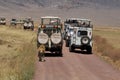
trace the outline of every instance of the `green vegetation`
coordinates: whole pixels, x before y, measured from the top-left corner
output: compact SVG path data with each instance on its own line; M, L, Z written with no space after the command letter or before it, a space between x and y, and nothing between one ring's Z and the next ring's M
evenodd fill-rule
M94 40L95 44L94 44L96 47L97 53L105 59L111 63L113 64L111 65L114 65L118 68L120 69L120 36L119 38L120 33L120 29L118 28L95 28L94 31Z
M31 31L25 31L21 29L10 28L5 26L0 26L0 80L32 80L33 74L34 74L34 70L35 66L34 67L35 62L36 48L36 33Z

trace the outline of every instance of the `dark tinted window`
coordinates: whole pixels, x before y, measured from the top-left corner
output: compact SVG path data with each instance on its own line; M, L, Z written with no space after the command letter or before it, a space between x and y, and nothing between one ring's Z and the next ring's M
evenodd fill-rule
M6 18L1 18L0 20L4 21L5 19Z
M49 35L47 36L51 36L51 34L61 32L61 29L50 28L46 28L42 30L44 31L43 32L47 34Z
M16 19L12 19L12 21L16 21Z
M78 31L77 35L80 36L82 36L87 35L87 31Z

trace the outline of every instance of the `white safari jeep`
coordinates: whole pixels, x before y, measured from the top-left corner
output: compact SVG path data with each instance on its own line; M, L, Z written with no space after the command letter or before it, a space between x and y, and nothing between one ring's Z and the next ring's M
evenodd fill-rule
M66 47L69 47L70 37L72 36L74 28L77 27L81 27L79 25L80 19L78 18L70 18L66 19L66 21L64 23L64 38L66 43Z
M1 19L0 17L0 25L6 25L6 19L2 17Z
M24 21L23 26L24 30L29 29L34 30L34 21L30 18L26 18Z
M88 51L86 52L88 53L92 53L92 30L93 26L91 25L91 21L87 19L79 19L78 22L79 20L79 25L76 25L76 27L74 27L74 32L70 39L69 47L69 51L71 52L75 50L74 49L78 48L79 49Z
M53 53L54 52L60 55L61 57L62 55L62 48L63 44L62 33L62 28L61 19L59 17L47 16L46 17L42 17L41 20L41 26L39 26L37 38L38 38L37 41L37 46L39 49L40 45L44 45L45 47L45 51L49 51Z

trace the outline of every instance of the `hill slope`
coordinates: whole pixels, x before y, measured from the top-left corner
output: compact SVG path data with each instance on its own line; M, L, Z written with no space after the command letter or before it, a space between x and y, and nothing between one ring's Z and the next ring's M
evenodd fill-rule
M65 19L69 17L77 17L88 18L92 19L93 22L98 25L107 25L105 26L113 25L118 26L120 25L119 20L120 22L120 17L118 17L120 13L120 0L0 0L0 16L4 16L10 19L10 18L14 17L18 18L19 17L29 17L29 16L34 18L38 20L39 20L41 16L51 15L54 16L59 16Z
M0 0L0 6L8 7L15 6L24 7L28 7L29 6L30 7L32 5L46 7L63 7L61 8L68 7L79 7L88 6L86 7L95 6L93 7L97 6L101 5L99 6L114 7L120 7L120 0Z

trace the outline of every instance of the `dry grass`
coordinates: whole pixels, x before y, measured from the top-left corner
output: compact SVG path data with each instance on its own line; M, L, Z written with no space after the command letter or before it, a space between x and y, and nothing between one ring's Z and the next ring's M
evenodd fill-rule
M94 38L95 46L97 47L97 51L99 54L101 56L105 59L112 63L112 64L116 66L120 69L120 46L119 41L120 43L120 37L118 37L120 33L120 29L116 29L110 28L112 29L108 28L109 29L105 28L99 28L101 29L98 28L94 30Z
M19 29L9 28L5 26L0 26L0 80L32 80L32 76L34 73L34 68L35 58L36 48L35 43L36 33L31 31L26 31Z
M120 28L115 28L111 27L113 28L107 27L109 28L105 28L101 27L103 28L95 28L94 30L94 34L97 35L101 36L101 37L106 39L108 42L110 44L114 47L119 49L120 47L119 43L120 45Z
M114 48L113 46L108 43L106 39L99 36L94 36L94 40L96 44L97 42L97 51L102 53L100 54L103 56L108 56L112 58L114 61L115 59L115 61L120 59L120 51L119 50Z

